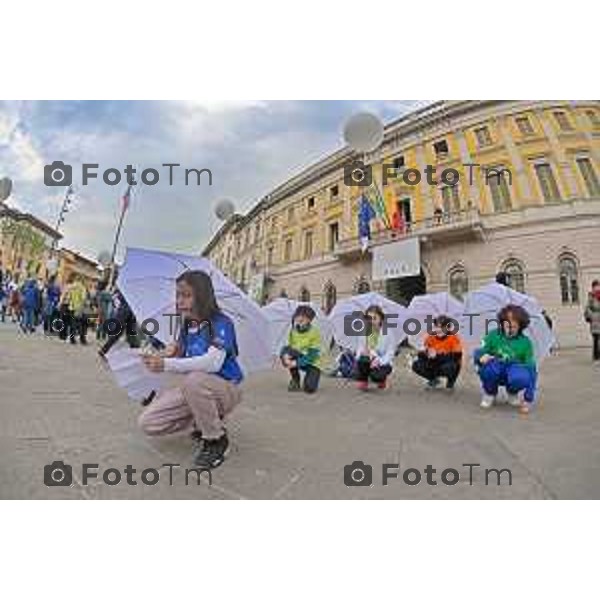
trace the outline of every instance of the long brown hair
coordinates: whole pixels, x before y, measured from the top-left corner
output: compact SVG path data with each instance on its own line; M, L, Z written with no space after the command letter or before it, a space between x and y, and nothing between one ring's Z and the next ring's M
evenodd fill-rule
M177 278L176 283L185 282L192 288L193 296L193 307L194 317L201 321L206 320L210 320L216 313L221 312L217 303L211 278L208 274L200 270L191 270L183 273Z

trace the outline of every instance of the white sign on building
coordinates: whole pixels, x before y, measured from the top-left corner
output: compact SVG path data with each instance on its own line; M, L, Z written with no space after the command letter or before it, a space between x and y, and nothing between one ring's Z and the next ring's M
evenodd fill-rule
M373 247L372 280L385 280L419 275L421 268L419 239L415 237L379 246Z

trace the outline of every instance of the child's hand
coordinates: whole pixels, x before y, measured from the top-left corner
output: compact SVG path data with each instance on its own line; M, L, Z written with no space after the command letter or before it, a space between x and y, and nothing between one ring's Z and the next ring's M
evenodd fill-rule
M295 360L289 360L288 363L288 368L296 368L297 366L297 361Z
M480 364L484 365L491 361L494 357L493 356L488 354L483 354L479 359Z
M437 352L433 349L431 349L431 348L427 350L427 356L432 359L436 357L437 356Z
M379 368L381 365L379 357L375 356L371 361L371 368Z
M155 355L143 355L142 359L146 368L153 372L160 372L164 371L164 361L163 357Z

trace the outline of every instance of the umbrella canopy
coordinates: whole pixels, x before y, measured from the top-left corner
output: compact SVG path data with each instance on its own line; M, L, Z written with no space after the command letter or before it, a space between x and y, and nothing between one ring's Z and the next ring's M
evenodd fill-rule
M239 351L239 362L246 373L268 368L271 363L271 356L268 335L268 323L259 306L219 271L208 259L186 255L134 248L128 248L123 266L120 270L117 284L139 322L149 319L155 319L158 323L158 331L152 335L166 344L176 338L178 332L176 326L177 320L175 316L176 280L184 272L192 270L201 270L208 274L211 278L219 308L234 322ZM149 323L147 327L151 332L152 327Z
M328 318L324 315L319 307L313 303L301 302L284 298L278 298L260 309L269 322L269 336L272 354L278 355L282 347L286 344L291 325L293 315L298 306L305 305L309 306L316 312L315 323L319 328L321 333L322 347L328 348L333 336L333 330Z
M388 299L375 291L358 295L339 301L334 307L329 317L333 330L333 334L338 344L343 347L354 351L358 350L361 336L352 334L351 315L356 312L364 313L370 305L379 305L388 319L389 324L386 335L392 335L396 344L400 344L406 337L403 327L404 321L410 316L407 309L401 305Z
M422 345L428 330L428 326L427 321L431 322L430 317L434 318L441 315L445 315L454 319L458 322L460 326L464 308L464 304L446 292L441 292L415 296L412 300L408 308L410 314L410 318L418 319L421 324L421 328L420 333L412 337L418 346Z
M463 317L461 321L461 335L470 349L480 346L482 338L487 334L486 329L490 331L497 328L496 318L499 311L506 306L510 304L521 306L529 313L531 320L530 325L524 332L533 342L536 359L539 360L550 354L550 350L553 344L553 335L542 313L542 307L534 297L523 294L503 285L496 283L491 283L469 293L465 296Z

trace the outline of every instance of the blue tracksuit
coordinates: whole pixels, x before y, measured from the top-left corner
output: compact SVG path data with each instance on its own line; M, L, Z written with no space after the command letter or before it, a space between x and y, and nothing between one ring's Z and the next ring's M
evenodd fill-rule
M505 361L495 358L484 365L479 364L479 358L486 352L482 349L477 349L474 354L474 360L475 364L478 369L482 386L486 394L493 396L497 395L499 386L504 386L509 394L514 395L524 390L524 400L529 403L533 403L535 399L537 380L537 371L535 366Z

